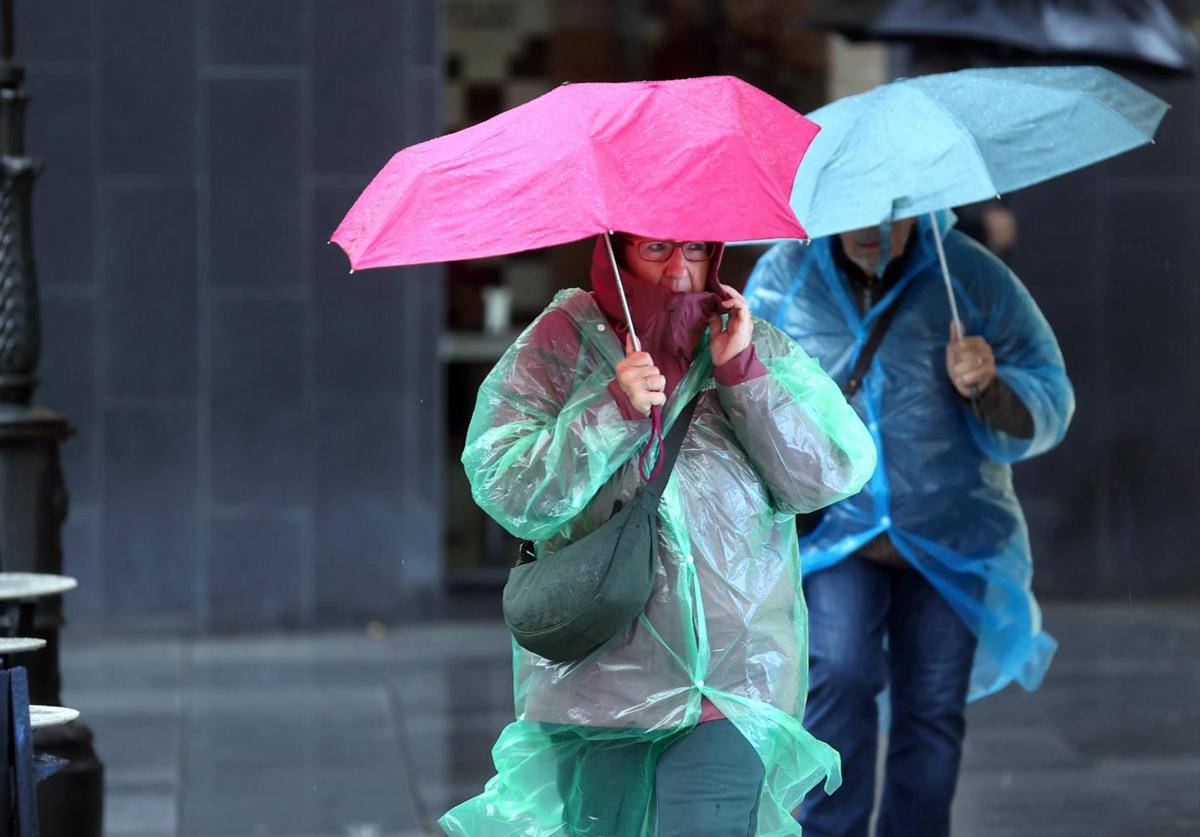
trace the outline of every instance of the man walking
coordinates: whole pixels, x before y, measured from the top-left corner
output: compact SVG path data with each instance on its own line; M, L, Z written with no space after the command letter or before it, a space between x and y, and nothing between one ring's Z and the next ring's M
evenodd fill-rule
M1001 261L952 227L952 216L944 212L940 227L965 334L954 334L930 219L910 219L802 243L777 244L757 264L745 291L754 313L785 330L839 382L873 434L881 460L865 490L827 509L819 521L800 521L811 529L801 546L805 593L810 609L810 690L804 726L842 753L844 786L832 796L812 791L797 814L807 837L866 837L872 814L879 721L875 698L888 687L891 711L878 837L942 837L949 834L949 815L961 758L966 702L1016 682L1036 689L1055 649L1055 641L1041 630L1040 612L1030 591L1031 563L1027 529L1012 485L1010 464L1051 449L1063 438L1074 410L1074 396L1054 334L1024 287Z

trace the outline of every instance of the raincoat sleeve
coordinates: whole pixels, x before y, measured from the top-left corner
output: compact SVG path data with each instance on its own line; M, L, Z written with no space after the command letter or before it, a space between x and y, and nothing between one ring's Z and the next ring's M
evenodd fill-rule
M871 436L834 381L788 335L766 322L754 317L753 350L768 373L731 386L717 386L719 400L732 425L739 442L771 494L776 509L785 513L807 513L858 493L875 469L877 453Z
M978 331L992 348L997 363L997 375L1028 410L1033 424L1033 434L1027 437L1010 434L979 419L967 406L965 410L972 436L984 454L996 462L1011 463L1037 455L1056 446L1064 436L1074 412L1075 400L1072 386L1067 376L1063 357L1049 324L1024 286L1003 263L987 254L978 257L986 262L979 269L979 279L971 296L976 305L975 319Z
M566 314L552 309L541 316L508 350L481 386L462 458L475 502L515 537L537 541L549 539L580 513L600 488L635 451L648 432L649 422L626 420L608 387L616 372L605 362L585 361L594 354L583 351L578 329Z

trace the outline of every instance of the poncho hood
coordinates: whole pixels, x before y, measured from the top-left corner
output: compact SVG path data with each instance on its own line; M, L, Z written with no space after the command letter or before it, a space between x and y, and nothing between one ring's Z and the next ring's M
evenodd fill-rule
M703 337L711 317L723 311L720 304L727 296L721 291L718 275L724 244L719 244L710 262L704 291L695 293L678 293L652 285L638 278L620 266L621 279L633 322L643 351L648 352L667 380L666 392L669 396L690 365L696 349ZM594 299L624 343L628 329L606 244L602 236L597 239L593 254L590 276Z

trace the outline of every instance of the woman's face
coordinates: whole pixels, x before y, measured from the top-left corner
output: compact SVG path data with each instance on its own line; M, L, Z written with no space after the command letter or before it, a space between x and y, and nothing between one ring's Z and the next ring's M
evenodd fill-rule
M632 235L624 235L624 256L625 266L637 279L676 293L703 292L715 246L710 242L685 242L663 241Z

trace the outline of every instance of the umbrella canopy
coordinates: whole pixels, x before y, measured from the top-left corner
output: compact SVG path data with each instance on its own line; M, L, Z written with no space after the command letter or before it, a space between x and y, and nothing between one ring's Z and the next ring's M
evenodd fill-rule
M857 41L874 38L872 26L889 4L889 0L826 0L801 21L803 26L837 32L853 41Z
M800 238L807 236L787 202L798 164L819 128L796 112L756 88L731 76L671 81L563 85L538 98L473 127L402 150L387 163L354 204L333 235L356 269L494 256L569 242L613 229L668 239L726 241L773 237Z
M1177 22L1162 0L976 0L967 4L957 0L893 0L869 29L874 36L884 38L934 37L967 39L1011 46L1040 55L1086 55L1103 56L1175 70L1194 70L1198 51L1195 37Z
M1018 50L1038 56L1054 56L1077 60L1084 56L1115 59L1161 69L1194 72L1200 52L1195 35L1176 20L1162 0L917 0L832 0L819 5L805 21L806 25L839 32L851 39L960 41Z
M808 115L822 127L796 176L791 205L811 235L819 237L987 199L1061 175L1150 142L1168 104L1110 71L1094 67L1034 67L1028 68L973 69L897 81L831 103Z

